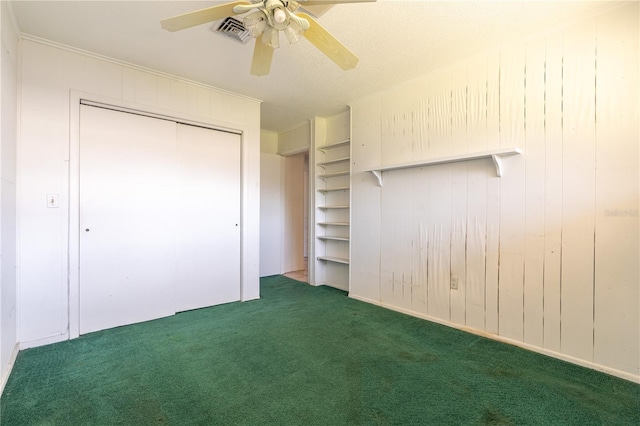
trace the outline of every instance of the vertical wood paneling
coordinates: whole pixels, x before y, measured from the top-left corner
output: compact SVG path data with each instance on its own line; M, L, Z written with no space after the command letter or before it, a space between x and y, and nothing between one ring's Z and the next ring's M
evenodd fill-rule
M196 116L207 117L207 118L211 116L211 103L210 90L206 88L192 85L189 85L187 92L187 109L188 113Z
M560 351L560 307L561 267L562 205L562 156L563 148L562 125L563 116L562 109L563 33L557 33L546 37L546 55L545 114L545 195L544 204L545 208L544 263L544 289L543 293L544 301L544 336L543 347L555 351Z
M135 102L136 98L136 75L137 71L131 68L123 67L122 72L122 99L126 101Z
M412 302L411 309L422 314L427 314L427 301L428 293L427 289L428 277L428 248L429 240L428 236L429 218L429 205L428 182L427 174L425 169L419 169L414 174L415 184L412 198L414 215L413 222L414 244L412 262L412 275L413 279L412 290Z
M86 91L87 88L84 84L84 58L78 55L76 55L70 52L61 52L62 59L62 81L63 87L71 87L75 84L78 90Z
M428 279L428 309L429 315L448 320L450 316L450 306L451 240L451 169L448 165L428 167L426 171L429 181L428 194L431 207L429 216L430 220L428 259L429 268Z
M430 207L429 222L430 243L428 260L429 268L427 288L428 294L427 308L430 315L446 320L450 318L451 243L452 171L451 165L445 165L426 168L427 177L429 184L428 190ZM452 127L451 122L452 94L451 77L448 71L442 71L433 75L429 91L427 95L429 100L429 125L430 155L437 157L451 152L452 146Z
M466 299L465 303L466 325L479 330L485 330L485 280L487 209L487 160L467 162L467 220L466 280ZM487 150L487 57L483 56L471 60L468 67L468 95L467 112L468 152L479 152Z
M525 160L521 155L507 160L506 177L501 179L500 220L499 307L499 335L517 340L523 340L523 299L525 196L523 191L525 179ZM524 134L525 62L525 51L521 45L502 51L500 65L500 134L501 146L525 146Z
M639 145L638 118L639 114L638 97L638 39L638 3L628 9L618 9L598 18L597 25L596 112L596 181L594 331L594 361L625 371L640 373L640 322L638 314L640 306L640 279L638 266L639 252L639 170L638 165Z
M92 93L101 93L100 75L103 68L98 60L93 58L87 57L82 58L83 66L82 84L85 91Z
M173 88L174 80L167 78L158 76L156 77L157 93L157 106L164 109L168 110L172 109L173 103Z
M427 315L494 334L638 376L640 369L640 291L637 261L640 256L638 108L638 4L628 4L594 18L519 45L477 57L460 66L452 67L396 89L375 100L389 108L387 135L395 142L382 141L382 164L392 164L387 158L409 161L467 151L517 146L524 148L524 155L505 158L502 178L496 177L492 162L483 160L385 173L380 202L382 287L387 286L382 301L422 315L424 299ZM462 291L450 290L450 275L459 276ZM379 205L363 196L360 203L376 210ZM352 251L363 250L353 240Z
M424 154L426 143L424 131L427 125L426 120L425 102L421 98L413 85L407 85L399 88L397 93L383 95L381 119L381 132L384 150L382 159L391 164L410 161L417 155Z
M544 239L545 151L545 135L544 131L545 117L545 40L541 38L526 45L526 89L525 93L526 121L525 126L526 148L525 159L526 171L525 194L525 255L524 278L524 342L541 347L543 342L543 310L544 302L543 298L544 252Z
M122 97L122 67L113 63L105 63L100 69L100 94L114 98L119 99Z
M400 212L397 207L397 200L398 196L397 192L393 190L396 186L397 174L385 174L385 184L381 190L381 226L380 230L381 236L381 249L380 253L381 275L380 289L381 293L381 301L385 303L391 303L394 301L395 273L395 259L393 255L393 249L399 249L399 245L396 240L398 234L397 223L400 219Z
M430 156L435 157L443 156L451 153L451 81L449 73L442 71L435 74L431 77L431 83L427 95L429 112L428 117L428 128L429 148Z
M63 107L69 93L64 90L66 58L45 46L33 43L22 43L22 83L19 103L21 111L31 111L28 115L20 114L20 141L18 147L18 183L19 227L18 239L20 270L19 309L18 314L19 338L21 342L38 339L42 336L56 335L66 328L66 313L67 305L64 264L62 260L63 235L61 209L47 209L42 202L42 196L63 187L62 173L64 161L52 161L65 153L63 146Z
M467 174L468 162L458 162L450 165L452 178L451 187L452 192L451 197L451 277L458 277L458 290L450 289L450 297L451 321L461 324L466 324L466 263L467 249L466 245L467 225ZM451 129L452 153L467 153L467 67L465 63L455 67L450 70L452 84L451 109Z
M481 160L468 163L467 211L466 224L467 231L466 236L466 298L465 303L466 325L479 330L485 330L485 283L486 263L487 197L487 173L491 171L487 169L487 162Z
M485 304L486 308L485 319L485 331L498 334L499 328L499 265L500 259L499 255L500 241L500 195L502 180L496 176L492 166L487 163L486 168L487 175L486 240L485 280ZM499 147L500 139L500 54L492 53L487 55L487 103L486 108L487 148L490 149Z
M187 83L180 81L175 81L172 88L172 109L179 112L186 113L188 112L188 90L189 86ZM212 105L211 109L214 110L215 107L222 109L225 104L220 102L221 101L216 102L216 100L212 99Z
M157 102L157 96L156 75L141 71L136 71L136 102L145 105L151 105L155 106Z
M415 179L413 177L415 170L405 170L401 175L402 180L401 189L400 207L402 211L401 219L399 225L399 236L402 243L401 250L394 252L396 266L395 270L401 273L401 286L395 288L398 293L396 296L400 302L400 306L406 309L411 308L412 288L413 278L411 266L412 266L412 257L414 249L415 240L414 226L415 214L413 210L413 199Z
M380 270L381 232L375 232L382 229L381 222L381 189L377 186L375 178L369 173L361 170L380 164L380 145L381 141L380 126L380 113L381 107L380 98L376 98L370 102L361 103L351 108L352 133L351 150L352 165L351 192L351 217L357 218L357 221L350 221L351 237L351 244L356 241L357 247L351 249L351 268L350 293L375 301L380 301Z
M561 306L561 349L563 353L592 361L593 353L594 226L595 192L595 75L596 25L593 19L566 30L564 38L563 96L563 210Z

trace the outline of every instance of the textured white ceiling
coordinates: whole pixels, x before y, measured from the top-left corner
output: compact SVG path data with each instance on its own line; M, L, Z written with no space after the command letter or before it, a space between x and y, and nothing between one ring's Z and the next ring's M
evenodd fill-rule
M375 3L343 4L335 6L319 18L319 22L356 54L361 59L356 69L344 72L305 39L291 46L282 36L281 47L275 52L270 76L256 77L249 74L254 41L244 45L211 32L208 24L174 33L161 30L159 23L161 19L225 2L213 1L50 1L13 1L12 6L21 32L263 100L261 128L279 132L304 122L315 115L330 115L344 110L349 102L411 79L522 37L595 12L609 6L613 2L583 1L402 1L379 0Z

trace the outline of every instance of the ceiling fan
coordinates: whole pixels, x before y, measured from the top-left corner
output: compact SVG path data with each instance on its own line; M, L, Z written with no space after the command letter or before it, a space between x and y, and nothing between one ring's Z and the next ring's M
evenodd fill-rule
M306 13L296 12L300 6L307 6L330 5L344 3L375 2L376 0L260 0L253 3L246 1L236 1L168 18L161 21L161 28L173 32L236 15L246 14L243 18L243 23L245 27L256 40L254 50L250 74L258 76L267 75L270 70L274 49L279 47L279 33L283 32L290 43L296 43L302 35L334 62L344 70L352 69L357 65L358 59L352 52L335 38L321 25Z

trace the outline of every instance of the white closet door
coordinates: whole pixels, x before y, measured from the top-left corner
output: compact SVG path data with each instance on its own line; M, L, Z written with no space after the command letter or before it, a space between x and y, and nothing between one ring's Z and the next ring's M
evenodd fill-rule
M80 141L80 334L175 314L175 307L173 296L176 269L175 252L175 181L176 123L88 106L81 106Z
M240 300L240 152L241 140L239 135L192 126L177 124L177 166L179 219L177 223L177 259L176 312Z

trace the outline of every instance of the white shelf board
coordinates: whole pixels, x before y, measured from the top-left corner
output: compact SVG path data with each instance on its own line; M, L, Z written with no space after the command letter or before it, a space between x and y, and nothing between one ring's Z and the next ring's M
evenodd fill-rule
M323 179L325 178L329 178L341 176L345 176L350 174L351 173L347 170L348 171L334 172L336 173L319 174L318 177Z
M336 263L344 264L348 265L349 264L349 260L348 259L335 257L329 256L319 256L318 255L317 260L326 261Z
M325 226L349 226L349 223L347 222L317 222L318 225Z
M351 189L347 186L343 187L329 188L323 188L316 190L319 192L324 192L322 193L333 191L338 191L347 190Z
M349 238L345 237L341 237L323 236L319 236L316 238L323 240L343 241L349 242Z
M496 169L497 176L502 178L502 157L520 154L523 152L521 148L516 147L514 148L508 148L498 149L480 152L462 154L436 158L388 166L374 168L365 170L371 172L378 180L380 186L382 186L382 173L386 171L390 171L402 169L421 167L433 165L488 158L492 158Z
M318 166L323 167L329 165L337 164L345 162L348 162L350 159L350 157L346 156L348 157L344 157L331 160L317 163Z
M319 147L316 149L322 151L339 147L347 145L350 143L350 139L346 139L346 140L341 141Z
M334 209L348 209L351 207L348 205L339 205L335 206L318 206L317 208L321 210Z

